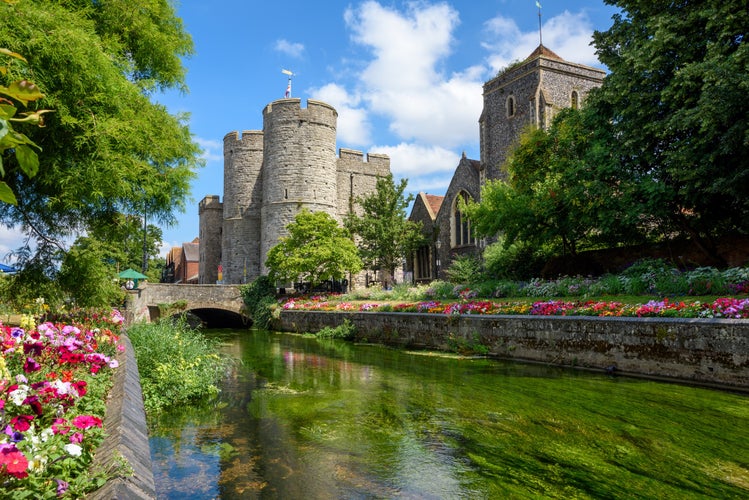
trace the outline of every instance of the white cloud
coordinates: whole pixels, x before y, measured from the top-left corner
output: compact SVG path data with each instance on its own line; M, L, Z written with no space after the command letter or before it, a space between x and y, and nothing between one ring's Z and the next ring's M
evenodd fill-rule
M9 258L9 253L23 245L25 240L24 235L19 230L2 226L0 226L0 262L8 264L12 264L14 261Z
M459 155L452 151L440 146L430 146L408 143L401 143L396 146L374 146L372 150L390 156L391 170L395 178L410 178L432 177L431 183L443 190L447 187L460 159ZM409 181L409 190L415 190Z
M295 42L290 42L285 39L278 39L275 44L275 50L294 58L301 58L304 52L305 48L303 44Z
M596 57L594 48L590 44L592 40L593 26L591 21L585 12L573 13L566 11L561 14L547 20L542 27L542 33L544 44L564 59L578 63L595 66L601 66ZM487 39L482 46L490 52L487 62L495 73L514 61L523 60L531 54L539 44L539 35L537 31L523 33L512 19L501 16L497 16L484 24Z
M223 162L223 143L216 140L200 138L195 136L194 140L202 149L201 157L208 162Z
M447 75L440 69L451 53L452 33L459 23L458 12L445 3L432 5L412 3L404 13L386 7L369 0L356 9L348 9L344 15L354 41L370 50L373 56L358 76L366 104L371 112L384 116L390 121L389 129L402 140L435 142L447 147L459 145L477 139L479 118L482 105L481 89L483 69L477 66Z
M314 99L323 101L333 106L338 111L337 130L338 141L345 147L362 146L370 144L371 139L371 125L367 118L367 111L361 107L362 103L359 97L351 94L344 88L339 85L331 83L319 88L307 90L307 93Z

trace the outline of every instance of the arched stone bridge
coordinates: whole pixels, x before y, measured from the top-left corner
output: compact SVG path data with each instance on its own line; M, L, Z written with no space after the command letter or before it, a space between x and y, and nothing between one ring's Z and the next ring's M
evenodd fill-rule
M239 289L240 285L205 285L142 283L138 289L128 291L126 306L124 311L127 323L158 320L163 315L171 315L189 311L210 327L232 327L250 325Z

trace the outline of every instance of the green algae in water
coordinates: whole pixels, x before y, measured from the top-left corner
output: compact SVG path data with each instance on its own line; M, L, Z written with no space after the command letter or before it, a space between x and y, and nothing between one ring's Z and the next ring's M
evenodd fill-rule
M214 490L220 497L355 498L744 498L749 497L749 398L743 395L672 384L604 376L533 365L485 360L416 355L386 348L259 332L230 335L235 341L226 349L242 361L225 384L221 407L211 408L212 416L192 420L198 428L194 438L207 463L218 464ZM193 434L169 426L166 415L160 437L179 436L182 443Z

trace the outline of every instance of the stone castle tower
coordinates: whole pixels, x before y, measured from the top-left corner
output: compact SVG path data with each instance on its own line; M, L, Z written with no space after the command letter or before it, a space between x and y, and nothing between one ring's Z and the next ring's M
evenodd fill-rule
M267 272L264 262L268 251L286 234L286 227L301 210L324 211L340 222L348 212L356 209L353 201L374 191L377 177L390 174L390 161L386 155L368 154L365 159L363 152L341 149L336 157L337 111L322 101L308 100L304 109L299 98L286 98L269 103L263 111L263 131L244 131L241 136L235 131L224 136L224 201L220 203L217 195L206 196L199 204L200 228L200 283L213 284L219 279L218 272L221 265L223 283L248 283Z

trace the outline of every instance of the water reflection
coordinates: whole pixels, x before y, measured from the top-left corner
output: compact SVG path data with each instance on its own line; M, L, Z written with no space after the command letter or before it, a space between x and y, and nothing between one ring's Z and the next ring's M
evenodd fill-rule
M711 496L740 498L749 495L749 445L743 433L749 423L749 404L744 396L681 386L607 377L534 365L454 358L264 332L208 332L225 340L225 351L237 360L226 379L219 399L206 408L179 408L150 422L158 498L379 498L627 497L696 498Z

